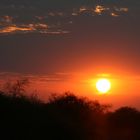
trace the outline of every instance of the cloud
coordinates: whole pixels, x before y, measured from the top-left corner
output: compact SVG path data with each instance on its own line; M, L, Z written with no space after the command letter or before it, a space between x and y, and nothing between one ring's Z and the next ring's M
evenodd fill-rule
M8 23L12 23L13 17L6 15L4 16L0 19L4 22Z
M3 27L5 28L0 29L0 34L10 33L21 32L27 32L35 30L34 28L30 27L19 27L15 25L10 25L12 26Z
M0 16L0 34L6 34L33 33L37 33L53 35L66 34L70 33L69 28L70 30L69 25L73 24L73 16L78 18L79 16L82 17L83 15L87 15L92 17L93 19L95 15L96 16L108 16L113 17L115 18L120 16L124 16L129 13L129 8L124 6L118 5L114 3L115 4L96 3L94 3L90 5L88 4L82 5L82 4L78 6L76 5L75 7L68 10L60 9L53 9L49 10L43 8L44 12L42 12L42 9L38 8L39 7L28 5L29 6L22 5L24 4L18 5L12 4L8 6L0 6L0 10L4 10L4 9L9 12L11 11L11 13L3 15ZM21 9L23 10L24 14L25 15L22 14ZM15 11L17 12L15 14L14 10Z
M26 78L30 80L28 81L35 82L55 82L66 81L70 79L71 75L72 74L66 73L62 73L46 74L38 74L40 75L32 74L25 74L10 72L0 72L0 81L6 81L4 82L10 81L14 81L22 78Z
M119 12L128 12L129 10L129 9L125 7L121 7L119 8L115 7L114 9Z
M69 32L70 31L63 30L58 28L58 30L55 26L56 29L53 29L54 26L52 27L47 24L42 23L38 23L24 24L12 24L6 25L1 23L0 25L3 26L0 29L0 34L13 34L17 33L15 34L20 33L36 33L51 34L57 34L55 35L64 34L68 34Z
M113 12L111 14L112 17L118 17L119 15Z
M61 22L61 20L55 20L52 22L50 22L50 16L54 18L58 17L59 16L64 16L64 13L62 12L48 12L45 16L43 15L33 15L26 18L26 16L16 16L4 15L0 16L0 35L14 34L31 33L35 33L48 34L53 35L53 34L57 35L62 34L66 34L71 33L66 29L64 27L65 25L70 23L68 22L70 21L65 22ZM48 18L49 16L49 20Z
M94 10L95 13L100 14L104 11L109 10L109 8L105 8L104 6L98 5L97 5Z
M25 74L10 72L0 72L0 90L4 90L2 89L5 88L5 84L9 83L10 82L11 84L16 82L16 81L21 79L25 79L29 80L28 89L28 91L31 91L31 93L37 90L38 91L41 93L45 91L45 93L49 91L51 91L51 92L56 89L54 88L59 85L61 88L60 84L64 83L64 84L69 82L71 78L71 75L69 74L56 73L50 74Z
M89 14L94 16L97 15L107 15L115 17L120 16L124 14L127 14L129 10L129 9L125 7L109 6L99 5L98 5L91 7L92 6L87 7L89 6L83 6L78 9L80 10L76 10L79 12L73 12L72 14L73 16L77 16L84 13L85 14Z

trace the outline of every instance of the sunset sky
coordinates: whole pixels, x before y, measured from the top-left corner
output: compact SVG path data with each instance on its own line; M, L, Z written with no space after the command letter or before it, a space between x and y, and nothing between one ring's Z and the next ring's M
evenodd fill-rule
M140 109L140 0L1 0L0 7L0 79L1 85L5 82L11 80L11 81L22 77L28 78L31 82L31 87L34 92L36 90L40 93L39 96L46 100L50 93L56 92L61 93L66 91L70 91L82 96L92 99L96 99L102 102L111 104L115 107L126 105L130 105ZM99 95L95 87L95 83L100 78L106 78L111 81L112 87L108 94L104 95Z

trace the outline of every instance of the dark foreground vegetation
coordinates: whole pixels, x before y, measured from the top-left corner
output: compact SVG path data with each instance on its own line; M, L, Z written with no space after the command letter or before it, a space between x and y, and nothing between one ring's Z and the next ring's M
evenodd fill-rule
M96 101L89 101L85 98L81 98L69 93L59 96L52 96L48 102L44 103L39 100L34 96L28 97L24 96L22 92L21 83L16 85L15 88L12 87L13 90L3 91L0 92L0 139L5 140L140 140L140 112L133 108L129 107L123 107L113 112L109 112L109 105L103 105Z

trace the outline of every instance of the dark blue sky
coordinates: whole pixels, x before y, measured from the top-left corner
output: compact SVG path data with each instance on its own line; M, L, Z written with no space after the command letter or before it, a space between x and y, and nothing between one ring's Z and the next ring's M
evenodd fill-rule
M3 72L30 73L36 74L41 73L46 74L60 72L72 72L91 69L91 73L95 68L103 66L108 69L111 67L117 68L134 72L139 74L140 66L139 67L140 55L140 38L139 40L140 32L139 24L140 26L140 2L137 0L66 0L23 0L2 0L0 7L0 71Z

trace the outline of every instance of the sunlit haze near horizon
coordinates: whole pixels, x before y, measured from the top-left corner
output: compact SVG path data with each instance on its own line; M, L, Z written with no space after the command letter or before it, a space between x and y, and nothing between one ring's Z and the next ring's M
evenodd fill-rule
M76 94L77 95L86 97L90 99L94 99L104 103L112 104L114 108L121 106L132 106L140 109L140 59L140 0L38 0L1 0L0 9L0 80L1 86L8 81L14 81L21 78L27 78L30 82L28 91L37 93L41 99L46 100L52 93L56 93L60 94L68 91ZM112 87L104 94L100 94L96 87L97 81L100 79L106 79L110 81Z

